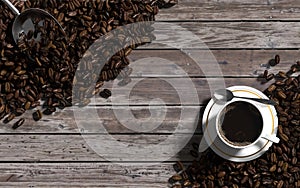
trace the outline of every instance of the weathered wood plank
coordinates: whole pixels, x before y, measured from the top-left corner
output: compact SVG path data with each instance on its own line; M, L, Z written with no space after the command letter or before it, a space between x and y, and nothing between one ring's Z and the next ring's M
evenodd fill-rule
M219 66L224 77L257 77L261 75L266 68L264 65L268 63L270 59L274 58L277 53L281 58L281 63L267 70L271 73L276 73L280 70L287 71L291 65L300 59L300 50L211 50L212 55L215 57L216 61L211 63L210 60L201 59L201 61L197 63L186 54L179 50L135 50L129 57L131 61L130 67L133 67L132 77L183 77L182 71L183 72L192 77L206 77L221 76L215 70L215 66ZM203 73L200 67L211 68L211 71ZM200 51L200 53L210 53L204 51Z
M9 163L5 164L0 164L0 186L6 187L10 186L15 187L150 187L159 187L163 188L167 187L169 178L175 173L171 163L154 164L151 166L148 164L133 165L127 164L127 166L122 166L106 163L65 163L55 164L51 163L39 164L22 164Z
M196 91L198 94L199 104L202 105L206 103L208 99L210 99L212 94L211 90L219 89L222 84L227 87L237 85L244 85L256 88L262 91L267 88L269 84L263 84L257 80L259 78L238 78L240 79L232 78L183 78L133 78L131 83L127 86L118 86L117 83L111 82L106 84L104 88L112 89L112 97L107 100L97 97L94 104L119 105L147 105L151 102L152 105L160 105L164 104L173 105L197 105L198 103L194 97L197 96ZM207 84L209 83L211 87Z
M1 161L11 162L14 161L23 161L34 162L41 161L45 162L54 161L80 161L95 162L93 161L104 162L111 161L116 163L131 162L149 162L178 161L176 160L190 161L194 158L190 155L190 151L192 148L192 144L187 144L187 143L191 137L191 142L199 143L202 137L201 135L186 134L146 135L141 134L133 135L116 135L101 134L97 135L85 135L84 138L80 135L0 135L0 153ZM169 139L171 142L165 140ZM183 149L180 149L182 145Z
M89 114L89 112L95 113L95 117L89 118L85 126L94 128L92 130L86 129L85 132L90 133L98 133L104 132L94 126L100 123L111 133L130 133L134 132L123 125L129 125L133 122L138 121L141 127L148 125L150 115L150 111L155 118L150 121L161 126L152 133L171 133L178 124L181 112L185 111L187 115L184 119L186 123L196 122L198 113L211 97L211 92L206 80L220 81L222 79L214 78L196 78L190 79L194 85L185 85L186 78L170 78L164 79L176 83L176 89L172 87L161 78L149 78L139 83L132 89L125 87L116 88L112 90L114 95L108 100L98 97L82 112L77 110L83 110L77 107L71 108L67 108L50 116L45 116L40 122L34 122L31 117L31 111L24 115L26 119L25 124L15 130L10 129L12 125L17 119L6 125L1 126L0 133L10 134L23 133L79 133L82 127L78 127L75 120L76 115L76 120L82 121L86 120L85 114ZM262 84L255 78L226 78L224 81L227 87L235 85L246 85L263 90L270 84ZM129 112L133 112L130 117L126 115L122 116ZM191 92L191 87L195 87L195 93ZM130 93L130 98L126 97L126 93ZM107 84L106 88L111 88ZM181 131L185 131L184 126ZM95 112L89 109L95 109ZM182 97L178 96L182 93ZM162 122L160 118L164 118ZM201 119L201 112L199 116Z
M124 107L120 106L116 107L108 106L97 106L95 112L99 115L94 119L85 119L85 117L75 117L74 112L71 108L67 108L50 116L46 116L41 120L37 122L33 121L30 113L27 113L23 116L26 120L22 126L15 130L11 128L12 125L17 119L4 126L0 126L0 134L39 134L37 133L45 134L65 134L88 133L106 133L115 134L120 133L125 134L138 133L143 131L139 131L130 126L131 121L140 122L139 125L146 133L157 134L166 134L173 133L176 128L182 133L188 133L190 132L188 128L184 126L179 126L180 117L182 110L186 112L181 122L187 124L194 124L201 121L203 108L195 106L179 107L181 106L166 106L165 108L160 106L153 106L149 107L145 106L136 106ZM147 123L151 114L150 113L158 113L162 111L164 109L167 111L162 121L158 118L151 119L151 124ZM115 113L122 113L123 110L132 112L133 117L127 117L121 121L120 120L119 116L116 117ZM195 132L200 133L202 132L200 125ZM85 126L80 126L80 122L84 121L86 120ZM155 125L156 129L150 129L151 125Z
M300 5L298 0L285 0L287 1L273 0L264 1L256 0L252 1L240 0L205 0L201 1L195 0L179 0L179 4L169 9L165 9L161 10L157 16L157 20L172 20L176 21L197 20L209 20L207 21L216 20L272 20L299 20Z
M223 22L219 21L217 22L174 22L176 23L159 22L155 23L155 33L157 40L150 44L140 47L142 49L156 48L160 49L167 48L175 48L179 49L183 48L192 49L208 49L207 48L214 49L249 49L253 48L266 49L292 49L299 48L300 40L299 36L300 22ZM199 38L201 42L199 45ZM208 46L204 46L203 44Z

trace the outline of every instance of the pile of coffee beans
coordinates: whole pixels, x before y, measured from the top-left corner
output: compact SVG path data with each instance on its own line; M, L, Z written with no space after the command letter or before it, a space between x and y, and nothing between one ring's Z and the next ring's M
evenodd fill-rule
M281 188L300 187L300 125L300 77L299 73L300 69L300 62L295 63L297 64L292 65L290 70L286 72L281 71L277 74L272 76L275 80L264 92L268 97L277 102L276 108L279 120L278 133L281 141L277 144L273 144L268 151L259 158L251 161L238 163L229 161L222 158L217 155L210 149L201 154L200 158L195 155L198 148L197 144L194 144L194 150L191 151L194 157L197 157L192 164L185 167L181 162L177 162L174 166L176 174L169 179L170 187L188 187L195 188L199 187L210 188L218 187L227 188L251 187L256 188L264 187L277 188ZM277 65L279 62L279 56L276 56ZM264 78L268 79L269 75L267 73Z
M89 103L89 96L99 94L105 81L114 80L120 73L123 77L119 84L125 84L129 82L128 74L124 70L130 63L127 57L138 46L154 40L152 33L151 22L145 27L129 28L130 32L121 29L112 36L108 35L110 32L128 24L153 21L160 8L167 8L177 3L175 0L103 0L73 0L69 1L51 0L29 0L23 1L11 0L18 10L23 11L28 8L40 8L47 11L56 18L63 27L65 34L61 31L58 25L51 19L32 19L35 29L23 34L17 44L14 43L11 33L11 27L15 16L5 4L0 2L0 100L0 119L5 123L12 121L15 117L20 116L27 110L42 106L43 111L37 110L33 113L33 119L37 121L42 118L42 114L50 115L58 108L62 109L73 104L80 104L85 105ZM103 36L108 41L102 40L97 51L88 52L89 47ZM25 122L23 118L14 123L13 128L17 128ZM105 97L109 96L109 91L104 91ZM77 69L81 70L79 74L75 73ZM77 87L73 93L73 85ZM91 88L91 83L97 84ZM82 57L86 60L81 62ZM102 91L100 96L104 96ZM114 42L110 41L113 37Z

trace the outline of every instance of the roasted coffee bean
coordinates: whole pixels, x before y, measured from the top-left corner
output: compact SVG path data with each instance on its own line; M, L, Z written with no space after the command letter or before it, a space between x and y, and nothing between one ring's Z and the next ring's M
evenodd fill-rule
M189 178L189 176L187 172L182 172L181 175L184 180L188 180Z
M169 178L168 182L170 183L168 184L173 184L181 180L182 179L180 179L179 178L180 177L178 177L175 175L173 176L170 178ZM179 176L181 177L182 176L178 175ZM178 179L179 179L179 180L176 180Z
M282 91L278 91L278 93L277 93L280 98L285 99L287 98L286 94Z
M284 181L282 180L280 180L277 185L276 188L282 188L284 184Z
M12 127L12 129L16 129L23 125L25 121L24 117L23 119L22 117L21 119L14 123Z
M277 163L277 155L275 153L271 153L271 162L276 163Z
M296 155L297 151L295 147L293 147L291 151L291 154L294 158Z
M3 121L3 123L7 124L8 123L14 119L16 115L13 113L12 113L7 116L9 117L6 117Z
M35 111L32 115L32 116L35 121L39 121L42 117L42 114L40 110Z
M266 79L268 81L272 80L274 78L274 74L272 73L273 74L269 74Z
M261 182L260 181L256 181L254 184L254 188L259 188L261 184Z
M289 139L287 135L283 133L284 134L279 134L279 136L283 141L288 142ZM284 121L286 121L285 119Z
M152 4L157 4L159 8L169 8L177 4L178 2L178 0L157 0L152 2L154 3Z
M279 147L277 147L276 150L279 155L282 155L283 153L281 148Z
M110 90L106 89L105 89L98 94L103 98L108 99L110 97L111 97L112 94Z
M181 175L177 174L175 175L173 175L172 178L175 182L177 181L181 181L183 179Z
M2 104L0 107L0 113L3 113L5 111L6 105Z
M284 162L282 168L283 172L287 172L289 165L287 162Z
M220 171L217 176L219 178L223 178L226 174L226 172L224 171Z
M23 108L17 108L15 111L16 116L19 116L23 114L24 112L25 114L25 109Z
M271 59L269 62L270 67L271 66L275 66L276 64L277 66L276 61L275 59Z
M274 165L268 170L271 172L275 172L276 170L276 165Z
M282 157L285 162L289 160L289 158L285 152L284 154L283 152Z
M281 56L277 55L275 57L275 65L276 65L280 63L280 57Z
M177 163L173 165L174 170L177 172L179 172L183 170L184 168L183 164L182 163L178 161L179 162L175 162Z
M276 80L275 85L280 86L281 86L285 85L285 82L283 81L277 81Z
M266 80L268 75L268 70L265 70L263 74L263 76Z
M244 176L241 181L241 184L246 184L244 183L248 182L249 178L248 176Z

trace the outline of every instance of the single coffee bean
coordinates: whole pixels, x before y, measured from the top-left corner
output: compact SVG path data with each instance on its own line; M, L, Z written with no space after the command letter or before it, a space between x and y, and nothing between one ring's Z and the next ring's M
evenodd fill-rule
M280 57L281 56L277 55L275 57L275 63L276 65L280 63Z
M280 98L285 99L287 98L286 94L282 91L278 91L278 93L277 93Z
M268 170L271 172L275 172L276 170L276 165L274 165Z
M6 117L3 121L4 124L6 124L13 120L14 119L16 115L13 113L12 113L7 116L9 117Z
M282 180L280 180L277 185L276 188L282 188L284 184L284 181Z
M181 181L183 179L181 175L177 174L175 175L173 175L172 178L175 182L177 181Z
M106 89L105 89L98 94L103 98L108 99L110 97L111 97L112 94L110 90Z
M254 188L259 188L261 184L261 182L260 181L256 181L254 184Z
M285 85L285 82L283 81L277 81L276 80L275 85L280 86L281 86Z
M220 171L217 175L218 178L223 178L226 174L226 172L224 171Z
M287 135L285 134L279 134L279 136L283 141L288 142L289 139Z
M277 66L276 61L275 59L271 59L269 62L270 67L271 66L275 66L276 64Z
M268 81L272 80L273 79L275 75L272 73L273 74L269 74L266 79Z
M268 70L265 70L263 74L263 76L266 80L268 75Z
M275 153L271 153L271 162L276 163L277 163L277 157Z
M5 111L6 105L2 104L0 107L0 113L3 113Z
M42 114L40 110L35 111L32 115L32 116L35 121L39 121L42 117Z
M184 181L183 186L186 187L190 187L192 184L189 180L185 180L187 181Z
M179 162L175 162L177 163L173 165L174 170L177 172L179 172L183 170L184 168L183 164L182 163L178 161Z
M282 168L283 172L287 172L287 170L289 166L290 165L286 162L284 162Z
M20 119L16 122L13 124L12 129L16 129L20 127L20 126L24 124L25 120L26 119L22 118Z

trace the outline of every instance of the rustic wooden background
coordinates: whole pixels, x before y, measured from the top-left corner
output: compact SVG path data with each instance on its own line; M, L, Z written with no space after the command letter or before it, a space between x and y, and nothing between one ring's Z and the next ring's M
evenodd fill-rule
M12 130L10 125L0 125L0 186L31 187L41 187L45 186L64 187L168 187L167 180L174 172L172 166L179 159L187 163L193 160L189 153L192 146L188 144L179 154L164 162L157 164L157 161L145 161L146 166L133 161L124 161L125 167L111 163L95 153L84 141L74 120L74 115L71 109L67 109L52 116L48 117L37 123L32 121L29 115L25 125L16 130ZM248 85L262 90L268 87L258 81L259 74L265 69L262 65L266 63L278 53L281 57L281 63L269 71L274 73L280 70L288 70L291 64L299 58L300 30L300 0L179 0L179 4L173 8L161 10L157 17L157 21L169 21L177 24L192 31L207 44L216 58L222 70L227 86L236 85ZM154 78L148 79L141 83L135 94L151 99L152 94L165 100L168 111L168 117L154 134L145 134L133 132L123 127L112 113L111 101L102 99L97 100L97 108L102 120L105 124L108 132L113 133L115 138L128 143L147 142L158 143L173 133L181 108L178 97L174 94L174 90L160 81L159 77L164 77L164 75L158 75ZM160 57L168 59L180 66L191 75L199 95L200 104L186 104L190 110L203 109L210 94L206 79L221 79L218 74L205 75L200 71L194 68L190 58L178 50L149 45L134 51L130 58L132 62L145 57ZM129 105L136 117L142 119L147 117L148 109L147 101L137 99ZM197 142L201 139L201 130L199 126L190 143ZM115 108L127 108L125 104L114 104ZM182 86L181 90L188 90L188 86ZM176 77L175 71L173 79L185 79ZM136 74L133 79L140 79ZM160 95L156 92L164 90Z

